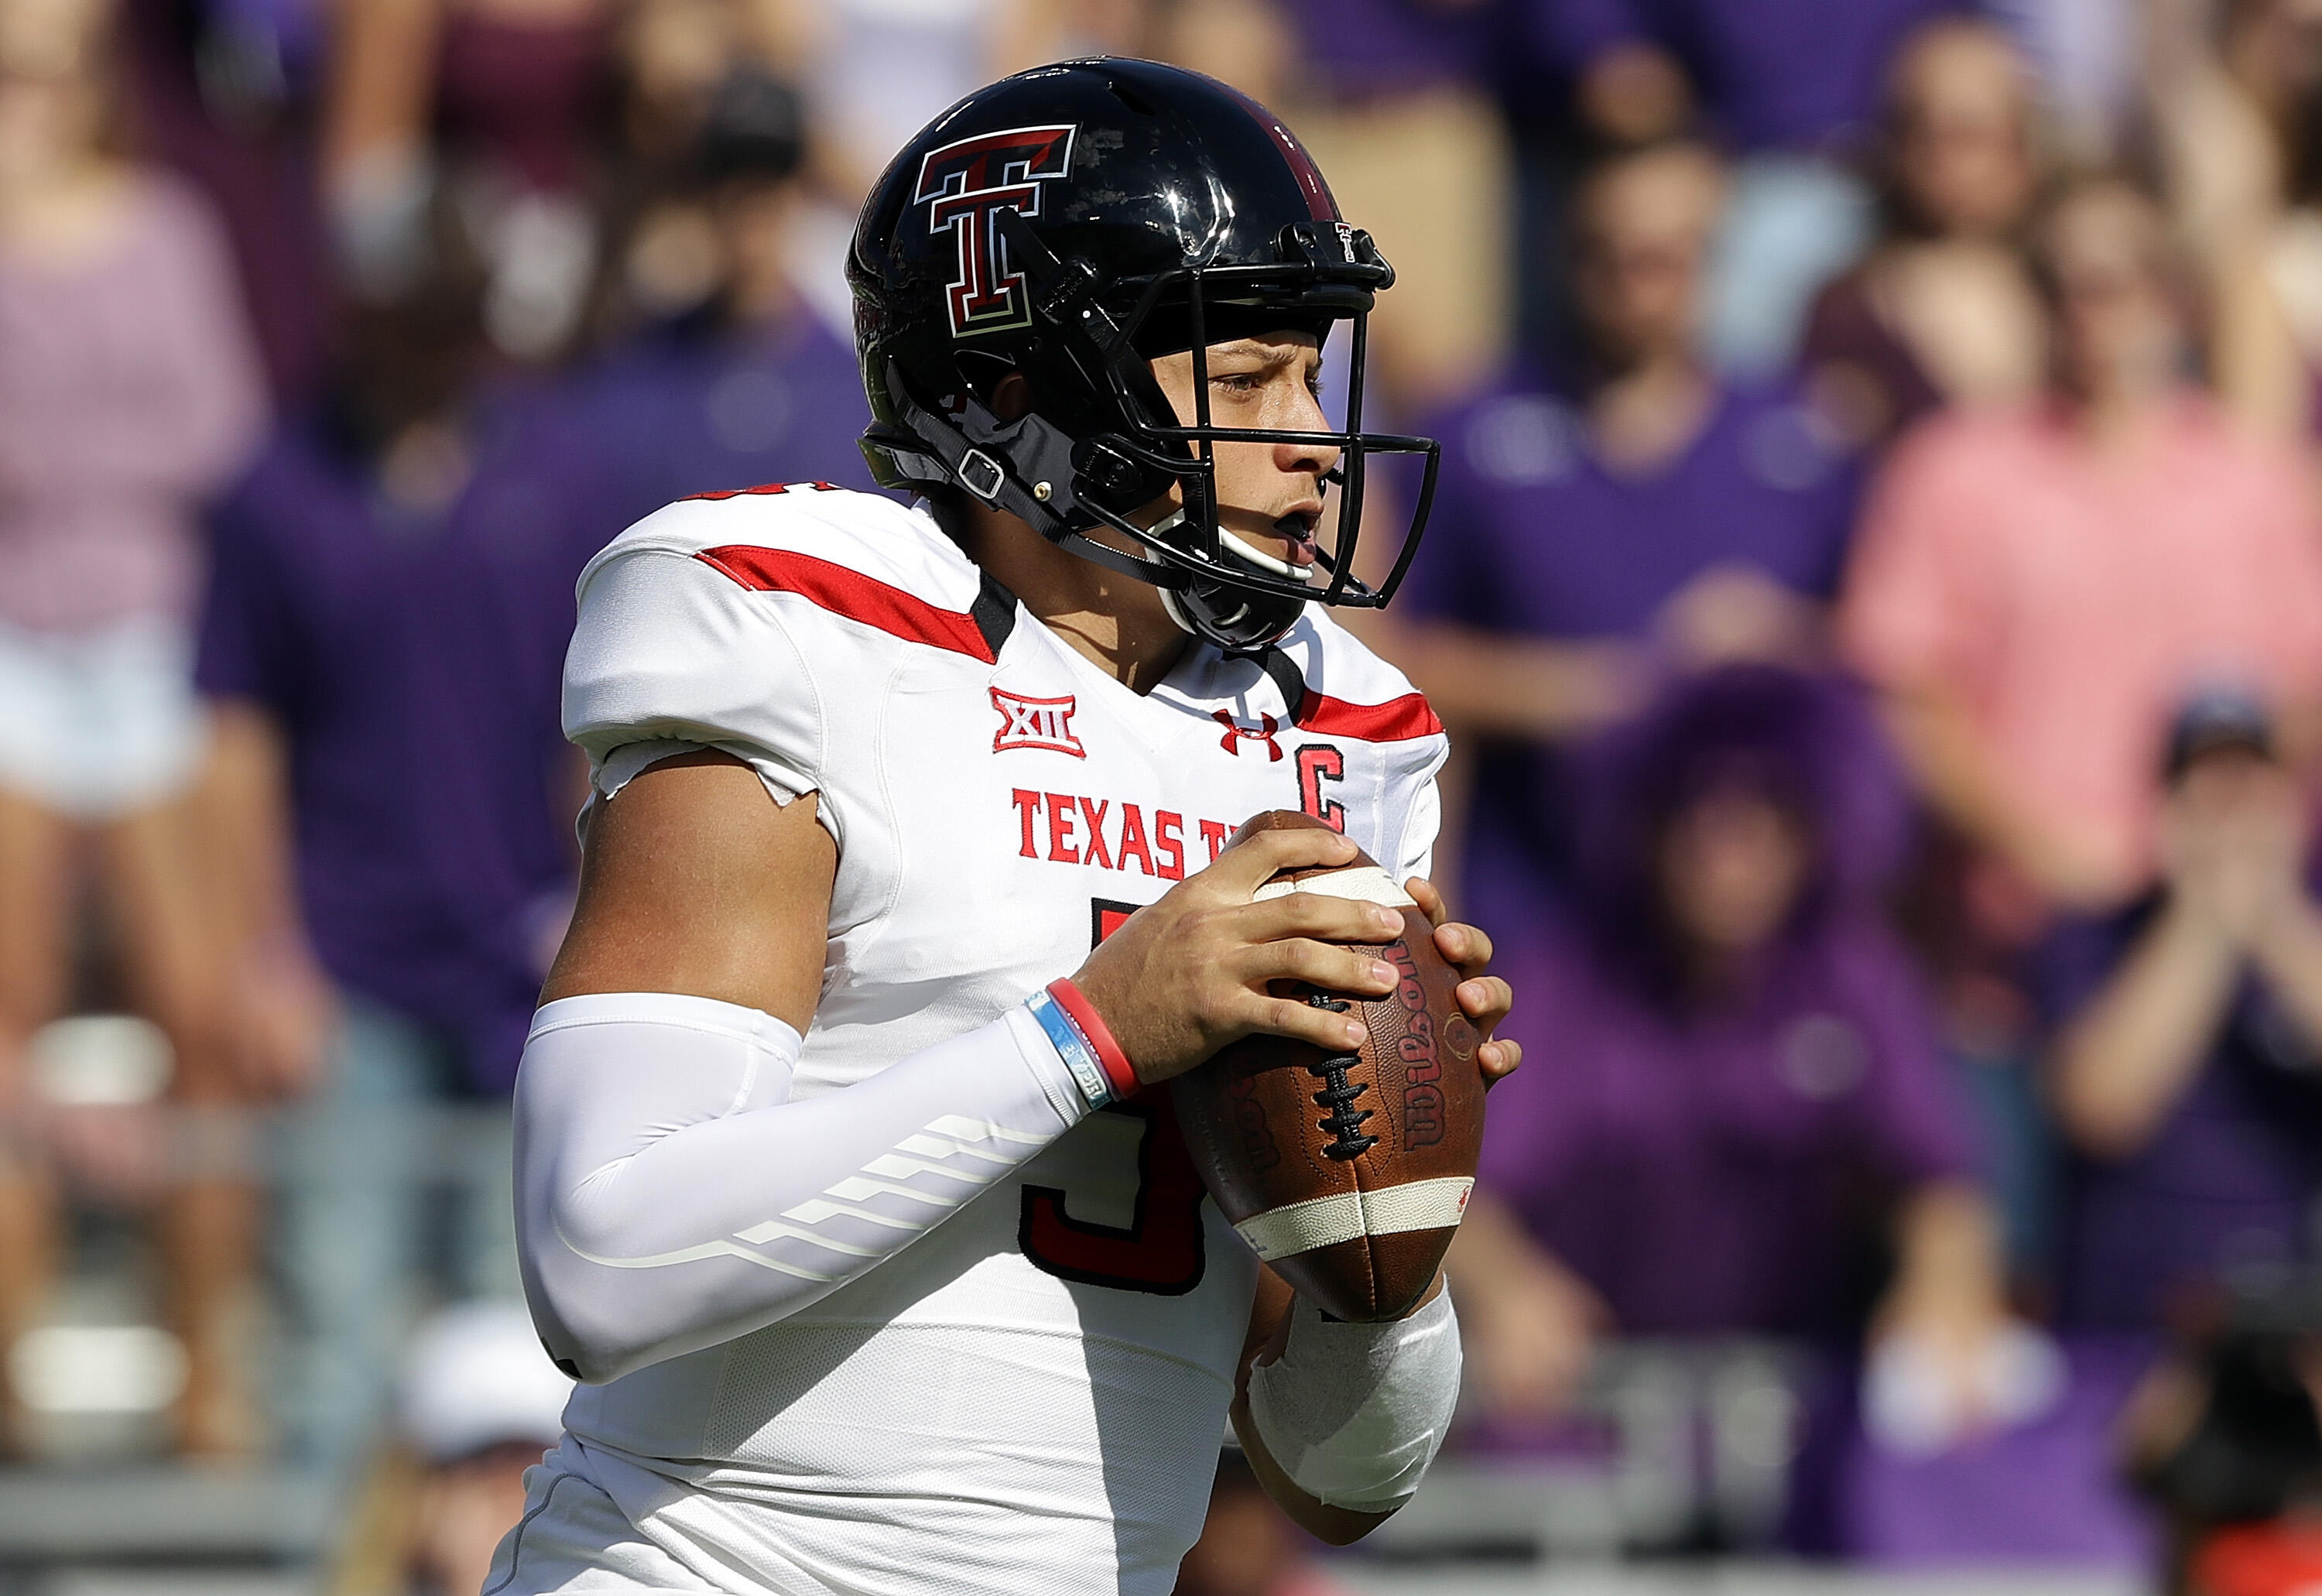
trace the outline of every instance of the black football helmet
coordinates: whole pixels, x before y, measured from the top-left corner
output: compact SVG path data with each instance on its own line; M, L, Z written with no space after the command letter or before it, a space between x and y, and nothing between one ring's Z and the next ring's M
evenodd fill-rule
M1347 225L1312 159L1274 115L1235 90L1200 74L1143 60L1102 58L1034 68L976 91L927 126L891 164L866 201L849 257L858 345L873 420L862 447L882 485L920 491L954 488L1014 515L1083 557L1160 587L1179 625L1231 652L1261 650L1291 627L1307 601L1377 608L1392 597L1414 553L1434 490L1439 451L1432 440L1362 431L1367 313L1394 275L1367 233ZM1294 328L1323 336L1340 319L1353 324L1345 431L1295 433L1211 425L1204 346L1233 338ZM1338 449L1324 524L1337 526L1318 556L1326 581L1220 529L1214 489L1214 445L1288 439ZM1354 577L1367 455L1385 452L1426 457L1416 506L1390 573L1376 590ZM1183 425L1150 373L1150 357L1189 349L1194 360L1195 424ZM1003 422L986 402L1009 372L1028 379L1029 413ZM1182 506L1151 526L1134 519L1175 488ZM1124 534L1142 557L1090 539L1099 524Z

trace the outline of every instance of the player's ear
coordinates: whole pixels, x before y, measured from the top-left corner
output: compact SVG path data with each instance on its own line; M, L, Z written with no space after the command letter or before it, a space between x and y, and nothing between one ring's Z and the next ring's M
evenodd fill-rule
M1011 372L1001 378L994 388L988 401L990 409L1003 423L1016 421L1031 409L1033 396L1028 380L1019 372Z

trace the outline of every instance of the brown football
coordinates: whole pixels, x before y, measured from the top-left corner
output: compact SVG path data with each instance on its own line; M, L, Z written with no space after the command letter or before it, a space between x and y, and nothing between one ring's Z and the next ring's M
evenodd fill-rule
M1349 866L1285 873L1259 889L1260 898L1299 889L1358 898L1403 908L1404 935L1385 944L1356 944L1403 971L1396 991L1381 999L1343 999L1301 986L1295 993L1319 1004L1354 1003L1370 1035L1359 1052L1331 1055L1311 1044L1261 1034L1237 1042L1175 1081L1175 1105L1194 1164L1221 1211L1257 1254L1301 1293L1339 1319L1376 1322L1410 1311L1431 1283L1467 1205L1479 1158L1486 1093L1477 1057L1481 1038L1453 997L1459 975L1436 951L1429 921L1401 887L1365 854ZM1269 811L1251 818L1238 834L1322 825L1300 812Z

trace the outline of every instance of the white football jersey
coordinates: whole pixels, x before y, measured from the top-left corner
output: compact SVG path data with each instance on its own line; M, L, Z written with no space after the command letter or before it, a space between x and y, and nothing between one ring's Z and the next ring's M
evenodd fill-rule
M859 493L794 485L684 501L639 522L588 565L565 684L565 729L590 755L601 795L680 745L717 745L750 762L782 801L810 791L839 851L822 992L795 1078L794 1097L836 1090L990 1020L1080 963L1110 926L1209 862L1251 813L1300 807L1343 829L1398 876L1427 872L1445 738L1422 696L1316 608L1257 660L1196 646L1149 694L1137 695L1062 642L974 565L924 510ZM1201 1523L1255 1286L1253 1257L1205 1198L1161 1090L1096 1113L895 1256L772 1327L578 1391L566 1421L591 1474L644 1537L713 1584L787 1592L1166 1592Z

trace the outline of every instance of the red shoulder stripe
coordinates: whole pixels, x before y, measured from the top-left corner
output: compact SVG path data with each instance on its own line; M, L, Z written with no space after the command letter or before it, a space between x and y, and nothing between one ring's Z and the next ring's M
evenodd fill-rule
M699 500L721 501L745 496L776 496L785 494L794 488L808 488L823 491L836 491L835 485L827 481L817 480L804 483L770 483L736 489L705 491L688 496L681 503Z
M1378 705L1354 704L1309 689L1304 693L1294 720L1299 727L1328 735L1342 735L1373 743L1408 740L1440 734L1444 728L1422 694L1415 691Z
M827 610L901 638L959 653L989 664L997 657L971 615L945 609L844 566L794 552L744 545L726 545L699 552L694 556L749 590L791 592Z

